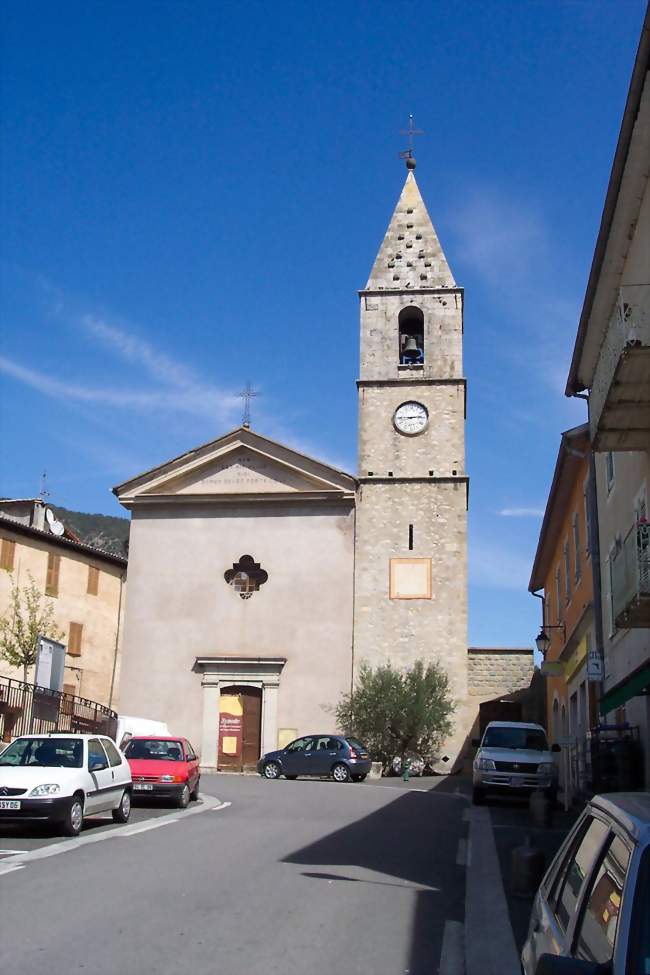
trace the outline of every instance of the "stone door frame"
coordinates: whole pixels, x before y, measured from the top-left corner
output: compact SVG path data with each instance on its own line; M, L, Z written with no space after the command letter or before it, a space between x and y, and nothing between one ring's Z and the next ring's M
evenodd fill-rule
M208 657L196 657L195 669L202 673L202 698L203 702L201 756L201 767L207 771L216 771L218 766L218 737L221 690L233 686L248 686L260 688L262 692L261 736L261 754L277 749L278 717L278 697L281 672L287 660L282 657L253 657L223 655Z

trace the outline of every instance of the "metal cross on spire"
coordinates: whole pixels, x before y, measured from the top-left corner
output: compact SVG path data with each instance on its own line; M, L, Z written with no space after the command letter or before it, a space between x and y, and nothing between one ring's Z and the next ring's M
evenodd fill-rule
M414 119L412 114L409 114L408 125L408 129L400 129L400 134L408 137L408 150L399 153L399 158L406 159L406 165L407 169L411 170L415 169L415 160L413 156L413 138L418 135L424 134L424 130L418 129L414 127Z
M251 382L247 382L246 386L239 395L242 399L244 404L242 424L245 428L250 428L251 416L251 400L260 394L252 389Z

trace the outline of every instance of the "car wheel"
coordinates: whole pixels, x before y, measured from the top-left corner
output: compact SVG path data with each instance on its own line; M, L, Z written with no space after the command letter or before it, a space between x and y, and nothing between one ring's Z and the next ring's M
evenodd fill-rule
M73 796L68 807L63 823L63 834L74 837L80 834L83 823L83 799L79 794Z
M341 783L350 781L351 777L348 767L342 763L337 763L332 769L331 774L334 781Z
M366 778L366 774L359 774L352 776L354 782L363 782Z
M280 767L278 763L273 761L265 764L263 772L265 778L275 780L280 778L281 772Z
M473 786L472 801L474 805L480 805L484 804L485 798L485 791L479 787Z
M190 794L191 801L198 801L200 793L200 776L197 780L193 790L192 790Z
M181 792L178 797L177 801L177 805L179 808L184 809L189 805L190 799L190 791L189 787L187 783L185 783Z
M131 810L131 796L129 790L125 789L123 793L118 807L112 810L112 817L114 822L123 824L128 822Z

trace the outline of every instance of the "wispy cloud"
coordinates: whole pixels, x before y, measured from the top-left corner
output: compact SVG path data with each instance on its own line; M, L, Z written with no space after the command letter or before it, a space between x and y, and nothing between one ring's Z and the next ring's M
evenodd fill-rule
M541 215L532 205L504 196L495 190L483 188L474 190L466 196L464 204L456 210L453 224L459 243L462 260L479 272L488 282L505 292L512 287L513 279L527 278L537 272L548 248L548 231Z
M564 255L558 250L556 238L546 220L541 205L529 199L519 199L493 187L478 187L466 193L464 204L454 211L450 223L455 234L460 259L470 269L478 274L492 294L495 306L506 327L495 335L495 347L500 347L501 355L519 369L530 370L531 362L535 363L535 375L558 396L557 405L562 409L564 387L579 315L580 297L565 282L572 280L563 264Z
M544 512L544 509L539 507L515 507L501 509L498 513L501 517L520 518L535 518L543 516Z
M138 335L136 330L112 323L91 313L74 314L73 321L93 342L102 346L119 359L136 368L136 377L133 383L124 387L107 386L103 384L80 384L63 380L6 357L0 357L1 372L47 396L63 400L91 403L121 409L170 414L190 415L226 425L231 423L241 404L240 397L206 382L189 366L169 356ZM58 316L65 317L67 310L62 297L58 294L56 309Z
M502 547L484 542L475 542L470 545L469 552L469 583L480 588L515 590L522 594L526 592L530 575L531 561L525 554L516 553Z

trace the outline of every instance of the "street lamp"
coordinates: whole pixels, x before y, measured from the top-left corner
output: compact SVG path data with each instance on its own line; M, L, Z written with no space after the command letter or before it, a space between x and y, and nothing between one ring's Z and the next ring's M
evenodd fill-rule
M551 640L546 631L546 629L558 629L562 630L564 640L566 631L564 623L554 626L542 627L535 641L538 650L544 659L550 646Z

